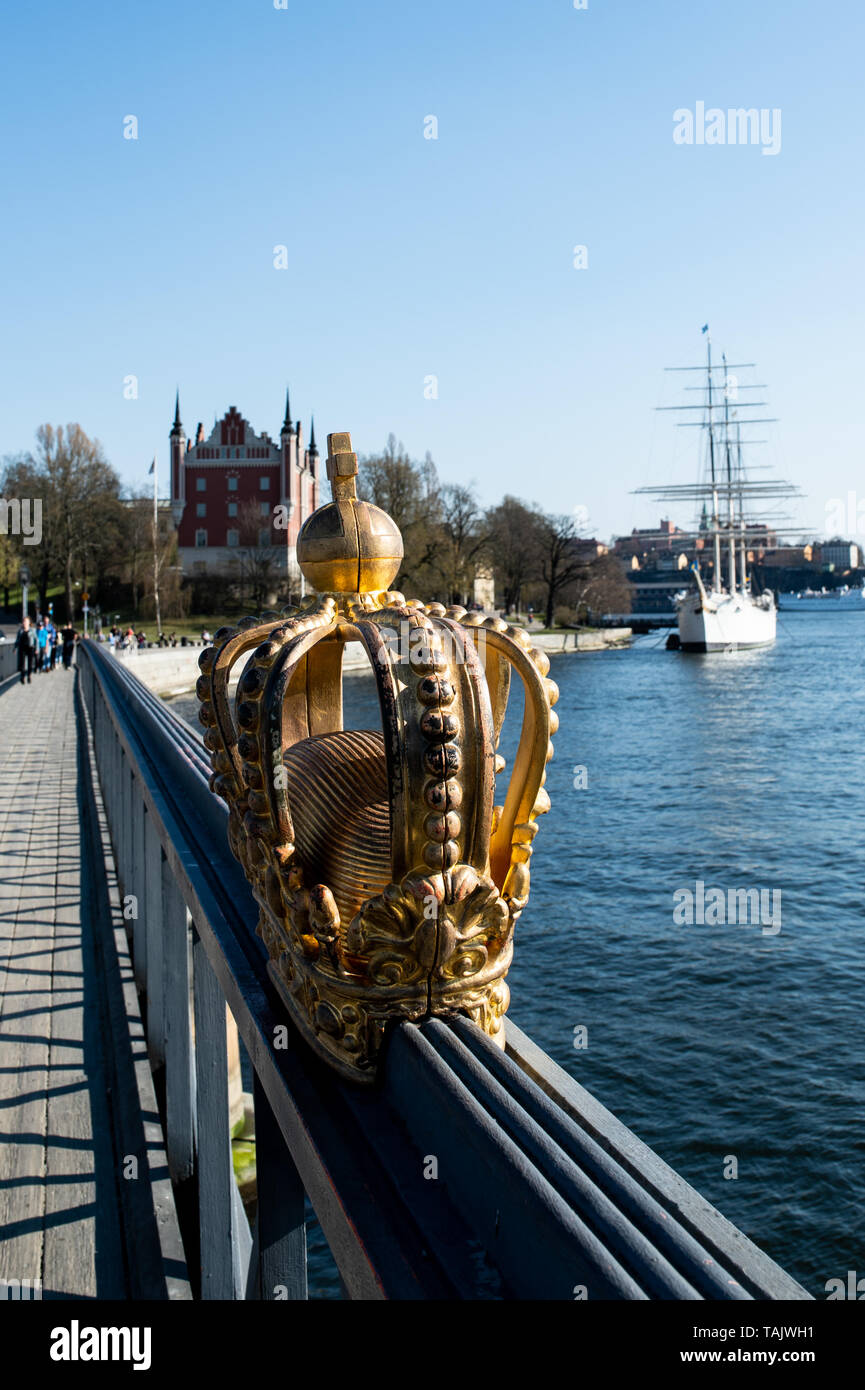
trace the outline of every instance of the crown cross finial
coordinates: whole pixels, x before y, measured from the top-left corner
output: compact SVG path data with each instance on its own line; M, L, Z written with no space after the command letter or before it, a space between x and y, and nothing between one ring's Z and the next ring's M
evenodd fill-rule
M358 472L357 454L352 451L351 436L348 431L328 434L327 474L332 487L332 493L334 501L350 500L356 498L356 480Z
M536 821L550 806L543 783L558 722L553 707L558 694L545 652L534 649L527 634L490 615L404 597L390 588L404 553L398 528L382 509L356 496L357 461L348 432L328 435L327 469L334 498L307 518L296 543L301 572L318 592L296 606L221 629L200 656L199 715L214 774L210 787L229 803L228 842L242 865L259 905L258 932L268 949L270 976L301 1035L347 1079L372 1081L392 1023L463 1012L503 1048L514 926L527 901ZM381 725L371 729L343 728L342 651L349 641L361 645L378 689ZM524 686L522 734L510 779L499 783L506 761L496 753L513 672ZM228 697L232 669L245 658L236 698Z

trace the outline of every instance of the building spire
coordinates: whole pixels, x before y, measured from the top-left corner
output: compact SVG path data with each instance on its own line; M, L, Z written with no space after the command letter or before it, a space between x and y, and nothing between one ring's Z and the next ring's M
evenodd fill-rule
M312 456L318 456L318 451L315 440L314 425L314 415L311 419L310 441L308 453Z
M290 410L289 389L287 385L286 391L285 414L282 428L283 432L291 432L292 424Z
M182 427L182 423L180 418L179 403L179 386L176 392L176 402L174 422L173 421L174 429L179 431Z

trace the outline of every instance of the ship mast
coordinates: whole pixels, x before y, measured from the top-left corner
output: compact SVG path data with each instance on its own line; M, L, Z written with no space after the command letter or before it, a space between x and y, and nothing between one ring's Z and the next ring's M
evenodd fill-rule
M765 441L742 438L739 415L741 410L756 411L767 403L763 400L739 400L735 411L730 410L730 369L751 368L756 364L747 362L728 363L725 352L719 366L713 366L709 330L706 324L702 329L706 339L706 362L701 366L667 367L667 372L697 372L706 374L705 385L684 388L689 391L705 393L704 399L694 404L656 406L656 410L699 413L700 418L678 421L680 428L694 428L708 431L708 476L704 473L695 484L670 483L637 488L634 492L667 501L711 502L711 522L714 570L710 595L714 603L724 595L721 552L721 532L726 533L728 545L728 581L730 595L748 596L747 565L747 545L752 540L766 539L765 522L755 531L746 516L745 502L762 507L771 500L800 496L799 490L786 481L745 478L743 458L744 446ZM712 373L724 370L723 431L720 415L721 403ZM770 418L749 414L743 418L746 425L775 422ZM763 384L752 383L737 388L749 392L764 390ZM679 534L695 543L706 534L696 531L689 537L686 532ZM721 515L721 493L726 493L727 505L723 519ZM669 532L663 531L657 536L669 544ZM800 528L773 527L773 533ZM697 581L701 593L706 594L698 574ZM741 547L737 574L737 545ZM723 439L724 463L719 452ZM732 436L733 423L736 428L735 442Z
M740 577L741 590L744 595L747 588L747 551L744 500L742 489L743 475L740 423L737 418L736 425L737 475L739 491L740 533Z
M735 509L732 473L729 416L729 382L726 355L724 352L722 359L724 374L724 436L728 502L729 546L729 591L732 596L736 591L736 556Z
M706 328L707 352L708 423L712 500L713 556L713 592L721 592L721 567L719 517L719 504L716 475L713 409L713 388L710 333Z

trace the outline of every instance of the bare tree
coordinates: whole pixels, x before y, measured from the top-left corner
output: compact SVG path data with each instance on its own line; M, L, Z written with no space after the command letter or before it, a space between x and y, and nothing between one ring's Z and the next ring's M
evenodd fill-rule
M48 587L53 580L64 584L68 618L74 617L74 577L77 573L83 586L103 569L116 545L122 523L119 478L105 458L99 440L91 440L77 423L66 426L41 425L36 433L37 452L9 463L3 485L19 496L37 498L42 501L42 541L33 549L42 609L47 608Z
M148 617L152 608L158 628L160 616L156 611L156 584L164 601L166 615L180 616L180 585L175 568L177 553L177 536L170 513L165 507L157 509L157 534L155 548L153 538L153 503L151 495L128 498L123 507L122 542L114 567L130 585L132 592L133 612L137 615L142 604L146 605Z
M262 514L259 503L252 499L241 504L238 511L239 550L238 557L242 590L248 586L250 599L255 607L260 610L266 606L268 594L275 587L277 552L272 543L271 525L272 513ZM267 532L267 542L262 544L264 532Z
M552 627L555 604L565 590L577 580L585 567L585 562L578 551L579 531L574 516L548 514L540 517L538 525L539 559L539 574L545 593L545 627Z
M439 526L434 564L445 585L447 601L461 603L469 602L478 563L485 558L488 551L489 539L485 519L472 486L449 484L442 489L441 521Z
M603 554L590 560L575 581L572 601L577 608L583 608L587 615L592 614L600 616L606 613L630 613L633 589L627 579L621 563L617 557L611 554Z
M398 526L403 539L404 560L395 582L399 588L425 594L434 578L431 572L438 548L442 503L441 491L434 463L428 452L422 464L414 461L391 433L382 454L362 456L359 461L358 495L383 509Z
M0 533L0 587L3 591L4 602L3 607L9 609L9 588L17 583L18 573L22 557L17 551L11 537Z
M506 613L519 609L522 591L525 585L537 577L540 563L540 541L539 524L542 518L536 505L529 505L507 494L499 505L488 510L486 517L490 557L499 580Z

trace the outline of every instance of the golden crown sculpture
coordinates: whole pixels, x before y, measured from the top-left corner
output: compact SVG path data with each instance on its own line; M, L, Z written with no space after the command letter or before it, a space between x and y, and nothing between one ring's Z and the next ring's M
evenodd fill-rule
M526 904L536 817L550 808L544 784L559 690L547 676L549 662L523 631L466 609L410 600L389 589L404 552L400 532L383 510L356 498L357 458L348 433L329 435L327 467L334 500L309 516L298 537L299 567L318 593L296 606L220 629L199 660L200 717L214 772L210 787L229 804L228 838L261 906L258 931L269 950L269 970L294 1021L314 1048L349 1078L372 1079L388 1023L459 1011L468 1015L503 1047L514 922ZM346 642L362 643L377 681L382 729L344 730L342 715L342 662ZM496 779L506 765L496 751L505 713L512 667L522 679L525 695L521 741L503 804L494 806ZM228 689L233 666L249 652L231 711Z

